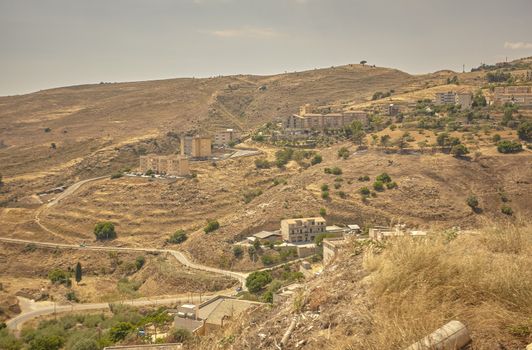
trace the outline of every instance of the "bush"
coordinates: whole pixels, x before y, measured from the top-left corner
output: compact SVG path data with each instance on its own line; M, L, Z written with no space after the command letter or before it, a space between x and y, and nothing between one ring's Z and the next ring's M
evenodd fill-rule
M71 350L99 350L100 348L97 342L93 339L89 339L85 338L80 340L74 344L71 348Z
M497 148L498 152L506 154L509 153L516 153L522 151L522 144L516 141L511 141L503 140L505 141L501 141L497 144Z
M277 262L276 261L275 257L270 255L263 255L261 258L261 262L265 265L272 265Z
M170 237L167 241L169 243L175 244L179 244L187 240L187 238L188 238L186 233L184 230L180 229L181 230L178 230L172 235Z
M117 237L114 224L110 222L100 222L95 225L94 232L96 239L100 240L104 240L113 239Z
M257 169L266 169L270 168L271 164L268 160L264 158L260 158L255 160L255 165Z
M339 189L341 187L341 183L337 182L334 183L334 188L337 189Z
M285 149L277 151L275 155L276 159L276 163L277 167L281 168L285 166L292 158L293 154L293 150L290 148L285 148Z
M393 181L391 182L386 183L386 187L389 189L393 189L397 188L397 183Z
M153 176L155 174L153 170L152 169L148 169L145 173L146 176Z
M331 169L329 168L324 168L324 173L327 174L331 174Z
M512 207L511 209L510 207L506 205L501 207L501 211L503 214L511 216L513 213Z
M323 191L321 195L322 198L325 199L329 199L330 197L330 195L328 191Z
M500 134L494 134L492 137L492 142L497 143L500 141L501 141L501 137Z
M456 157L460 157L464 155L469 153L469 152L468 148L464 145L460 143L461 144L459 144L452 146L451 151L450 151L452 155Z
M234 256L238 259L242 258L244 252L243 251L242 247L241 247L237 245L233 247L233 252Z
M532 122L528 121L525 121L520 124L517 130L518 135L521 140L528 141L532 140Z
M337 193L340 198L345 199L347 196L347 194L343 191L338 191Z
M64 342L64 338L60 336L53 334L48 335L48 334L39 333L34 339L30 341L30 350L59 350L62 346Z
M392 181L391 177L386 173L384 173L386 172L382 173L376 177L376 180L384 183L388 183Z
M476 196L472 195L470 195L467 199L466 201L468 206L474 209L478 208L479 202Z
M52 270L48 273L48 277L53 284L63 284L68 285L70 281L70 277L71 277L69 273L60 269L57 268Z
M0 329L0 349L7 350L19 350L23 347L22 346L21 342L13 335L4 327L3 329Z
M204 227L204 232L207 233L213 232L213 231L217 230L220 226L220 225L217 220L211 220L209 219L205 228Z
M321 163L322 161L322 156L319 154L315 154L313 158L311 160L311 165L315 165Z
M122 172L119 172L115 173L111 175L111 179L115 179L123 177L123 173Z
M367 175L362 176L358 177L358 181L362 182L366 181L370 181L370 177Z
M70 301L79 302L79 300L76 295L74 291L70 291L65 294L66 299Z
M135 260L135 266L137 270L137 271L141 269L144 266L145 262L145 257L143 256L138 256Z
M117 342L118 342L125 339L127 335L135 330L135 328L131 323L127 322L120 322L115 325L109 330L109 335L112 341Z
M327 191L329 190L329 186L326 184L322 184L321 189L323 191Z
M384 190L384 186L383 182L379 181L375 181L373 184L373 188L377 191L382 191Z
M363 187L359 189L359 193L363 196L368 196L370 195L370 191L367 187Z
M185 343L191 339L192 337L191 333L186 329L182 328L175 328L170 331L170 333L167 338L166 341L172 343Z
M245 192L244 192L243 196L243 200L246 204L251 202L254 198L259 196L262 194L262 190L260 189L253 189Z
M327 215L326 209L324 208L320 208L319 213L321 217L322 215L322 217Z
M251 293L256 293L263 289L266 285L272 282L272 277L270 271L255 271L250 274L246 279L246 286Z
M348 149L345 147L343 147L339 149L337 155L338 153L338 158L342 158L345 159L349 158L350 153Z
M336 175L340 175L342 174L342 170L341 169L337 167L333 167L330 171L331 171L331 174Z

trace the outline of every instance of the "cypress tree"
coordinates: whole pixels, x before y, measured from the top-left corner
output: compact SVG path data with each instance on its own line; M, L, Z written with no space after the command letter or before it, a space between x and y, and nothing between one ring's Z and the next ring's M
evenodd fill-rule
M80 262L78 262L75 269L75 278L78 285L81 280L82 280L82 270Z

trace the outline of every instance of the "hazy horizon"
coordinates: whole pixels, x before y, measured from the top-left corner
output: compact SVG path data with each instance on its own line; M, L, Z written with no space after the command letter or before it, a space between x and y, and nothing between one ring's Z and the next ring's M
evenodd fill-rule
M532 1L515 0L510 3L498 0L439 1L427 0L377 1L367 2L355 0L272 0L267 2L256 0L144 0L84 1L53 0L45 2L33 0L10 1L0 0L0 96L28 93L49 88L105 82L121 82L241 74L265 75L337 66L367 60L369 64L398 69L415 75L446 69L461 71L464 64L467 71L481 63L493 63L532 55Z

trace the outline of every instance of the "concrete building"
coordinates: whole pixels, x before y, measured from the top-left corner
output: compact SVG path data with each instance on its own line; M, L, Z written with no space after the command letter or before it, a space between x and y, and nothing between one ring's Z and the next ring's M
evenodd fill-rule
M209 158L212 154L212 141L211 137L205 136L184 136L184 140L183 149L184 154L192 158Z
M300 113L284 117L282 125L286 135L308 133L312 131L337 130L349 125L354 121L360 121L363 123L367 123L367 113L362 111L346 111L334 113L316 113L316 108L310 105L307 105L300 107Z
M281 221L281 232L283 240L290 243L305 243L314 242L315 237L319 234L326 232L326 220L321 217L310 217L312 218L286 219Z
M224 327L235 319L238 315L244 311L262 304L262 303L236 299L231 297L223 296L217 296L198 305L190 304L186 304L177 309L177 313L174 319L174 323L176 327L184 328L198 335L205 335Z
M190 175L189 163L187 157L180 155L174 155L162 156L153 154L149 154L151 155L140 156L140 165L139 169L141 173L145 173L150 170L157 174L162 174L172 176L185 176Z
M349 241L343 237L335 237L331 238L326 238L322 241L323 253L323 260L324 264L330 263L338 253L340 248L347 245Z
M282 241L282 237L281 233L278 229L277 231L262 231L258 233L254 233L251 237L255 239L253 241L257 240L262 243L281 241Z
M213 144L216 146L224 146L229 144L232 142L236 142L240 139L241 135L241 133L233 129L224 129L226 130L221 130L216 132L214 136L214 140Z
M410 236L411 237L425 237L427 233L425 231L417 230L411 230L406 228L406 225L402 224L398 224L393 227L381 226L377 226L369 229L369 238L374 240L381 241L394 237Z
M501 105L505 103L510 103L517 104L522 107L532 107L532 86L507 86L505 87L496 87L494 91L493 98L493 103L496 104Z
M447 104L452 105L460 105L462 109L467 109L471 108L473 97L470 92L456 92L448 91L450 92L436 93L435 98L435 105L445 105Z

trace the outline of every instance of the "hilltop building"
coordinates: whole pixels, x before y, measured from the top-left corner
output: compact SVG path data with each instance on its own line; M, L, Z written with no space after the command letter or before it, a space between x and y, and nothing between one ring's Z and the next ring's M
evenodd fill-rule
M318 113L316 108L308 104L307 105L301 106L299 114L295 114L284 117L282 125L285 133L290 135L305 134L314 131L337 130L349 125L354 121L367 122L367 113L362 111L346 111L331 113Z
M214 136L214 140L213 144L216 146L224 146L230 144L231 142L235 142L239 140L241 136L241 133L233 129L224 129L226 130L221 130L216 132Z
M381 241L394 237L408 236L415 237L423 237L427 234L425 231L417 230L410 230L406 228L406 225L402 224L398 224L393 227L381 226L377 226L369 229L369 238L374 240Z
M326 220L321 217L310 217L312 218L289 219L285 219L281 221L281 234L284 241L291 243L312 243L317 235L326 232Z
M443 105L447 104L456 105L460 105L462 109L467 109L471 108L473 100L472 94L468 92L453 92L449 91L451 92L436 93L435 100L435 105Z
M173 176L185 176L190 175L189 163L187 158L182 155L171 155L163 156L152 154L148 154L150 155L140 156L140 172L145 173L150 170L157 174L161 174Z
M532 107L532 86L507 86L505 87L496 87L494 90L493 99L493 103L496 104L513 103L523 107Z
M182 144L184 154L192 158L209 158L212 154L212 141L211 137L205 136L184 136L184 145Z

